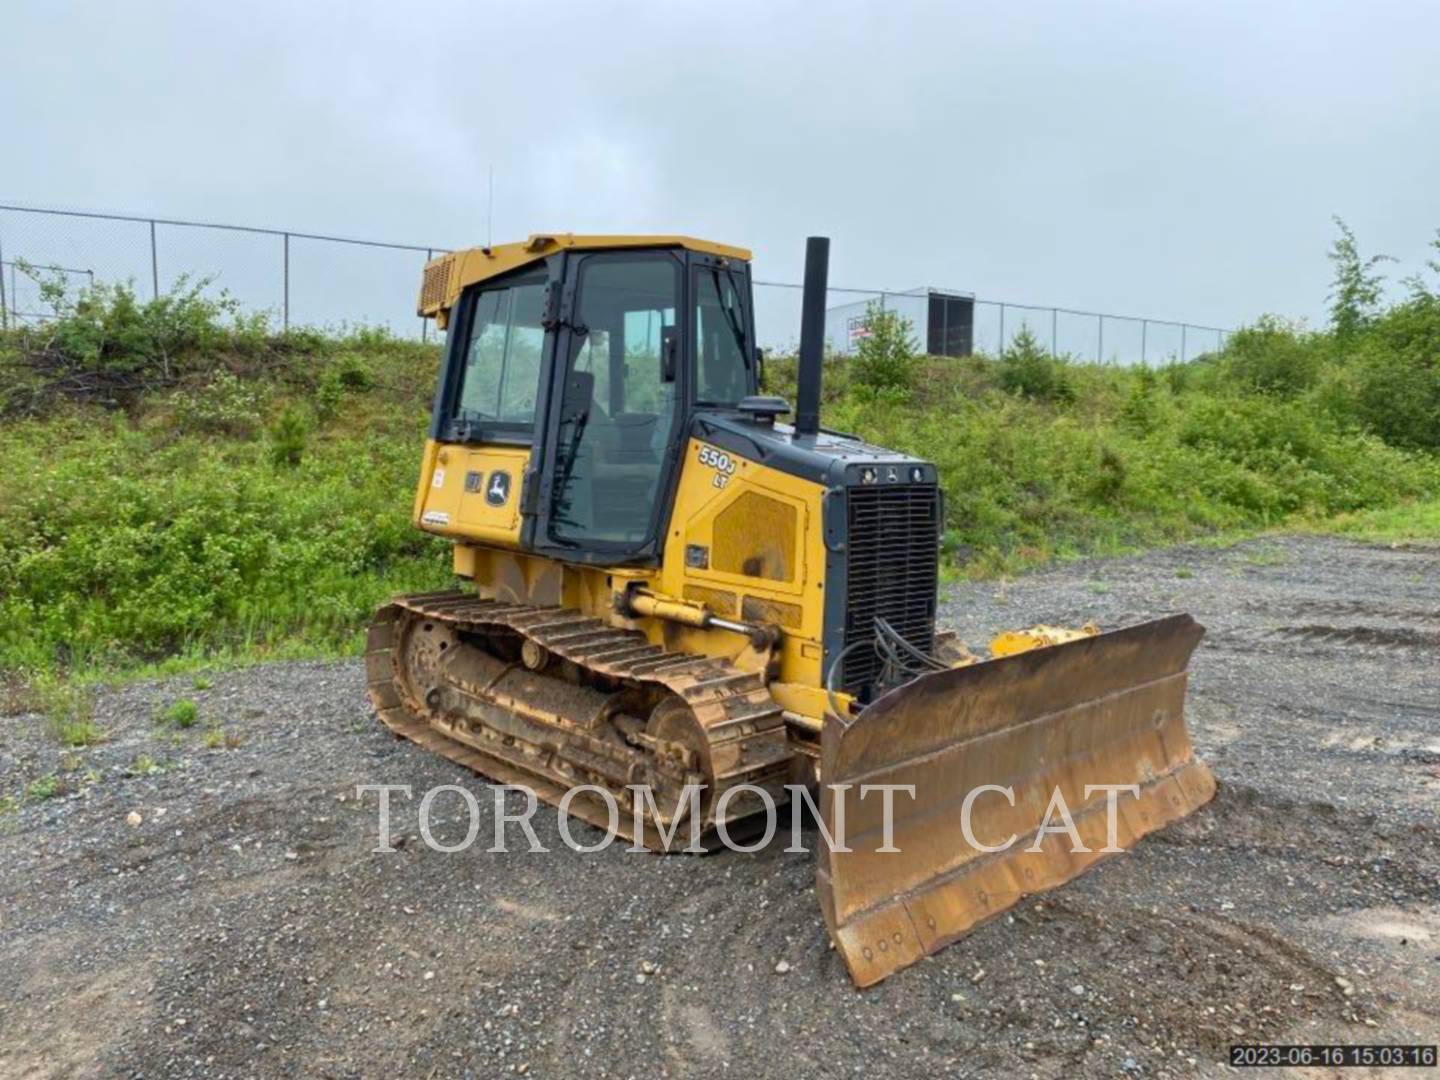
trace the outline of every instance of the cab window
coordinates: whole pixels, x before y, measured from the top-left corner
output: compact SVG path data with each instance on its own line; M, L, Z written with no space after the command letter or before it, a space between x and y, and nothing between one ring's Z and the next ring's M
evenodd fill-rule
M533 431L545 332L541 324L546 282L543 274L518 279L506 285L482 290L470 304L470 320L460 384L454 399L453 418L456 422L518 432Z

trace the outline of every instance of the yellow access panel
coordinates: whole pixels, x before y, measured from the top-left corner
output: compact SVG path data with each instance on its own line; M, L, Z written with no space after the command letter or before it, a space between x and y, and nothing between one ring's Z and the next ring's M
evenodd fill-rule
M455 538L473 540L513 549L519 546L521 519L519 508L521 483L530 457L530 448L516 447L438 445L433 456L427 455L427 467L422 474L417 504L419 525L428 531Z
M820 522L822 487L693 438L687 443L662 563L660 588L665 594L705 605L714 615L727 618L782 627L780 681L819 684L823 624L825 557Z

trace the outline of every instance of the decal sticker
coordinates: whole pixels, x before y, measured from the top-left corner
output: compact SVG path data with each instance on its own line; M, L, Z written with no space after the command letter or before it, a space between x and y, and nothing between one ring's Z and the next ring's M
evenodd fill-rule
M449 524L450 520L448 513L439 511L428 511L423 514L421 519L422 523L435 525L446 526Z
M471 470L467 472L465 477L464 488L465 492L470 493L477 493L482 490L483 482L483 472Z
M701 444L698 451L698 460L701 466L715 470L715 474L712 480L713 487L724 488L736 470L736 461L730 454L706 445Z
M443 488L445 480L445 469L437 467L433 472L432 487L438 489Z
M511 478L508 472L497 470L491 476L485 495L487 504L498 507L506 504L510 492Z

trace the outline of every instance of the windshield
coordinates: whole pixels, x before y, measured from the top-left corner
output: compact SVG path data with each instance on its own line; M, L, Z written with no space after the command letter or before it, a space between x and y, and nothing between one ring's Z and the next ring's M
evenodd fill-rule
M704 267L696 271L695 294L695 350L697 369L697 404L733 405L749 393L749 351L746 333L747 322L742 287L744 278L727 267Z

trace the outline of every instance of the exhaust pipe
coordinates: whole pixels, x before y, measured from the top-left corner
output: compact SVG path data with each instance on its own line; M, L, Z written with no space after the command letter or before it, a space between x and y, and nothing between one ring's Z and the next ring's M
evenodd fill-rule
M818 434L823 360L825 308L827 288L829 239L825 237L811 237L807 239L802 308L802 318L797 371L797 405L795 413L795 435L800 436L814 436Z

